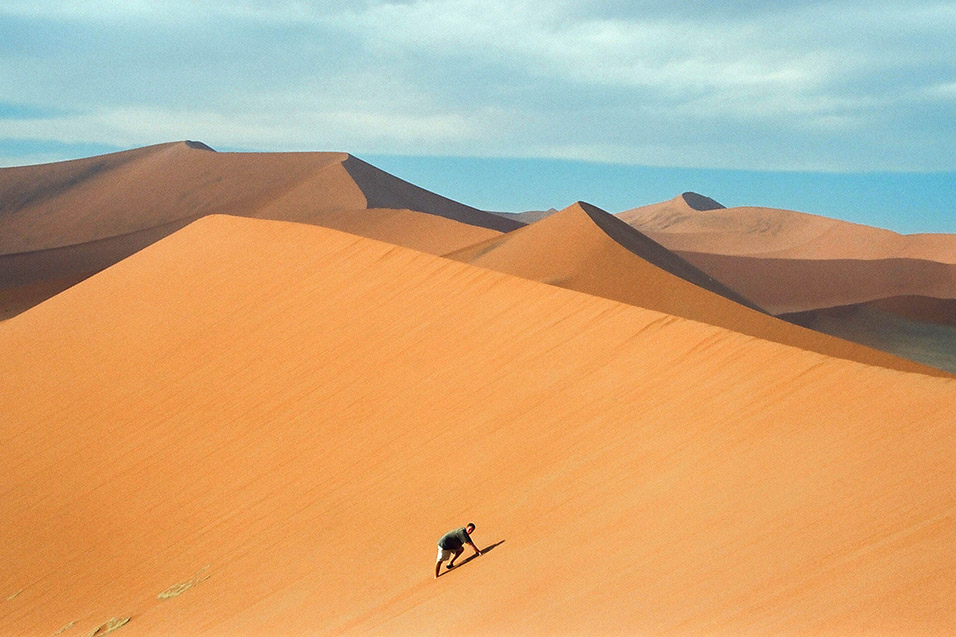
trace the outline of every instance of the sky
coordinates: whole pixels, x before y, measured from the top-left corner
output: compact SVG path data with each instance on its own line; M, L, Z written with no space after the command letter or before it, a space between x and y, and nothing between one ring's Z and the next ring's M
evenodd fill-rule
M347 151L413 182L475 206L502 211L561 207L581 198L616 212L694 190L730 205L768 205L839 217L905 232L956 232L951 203L956 196L956 2L912 0L756 1L469 0L189 1L1 0L0 5L0 167L54 161L176 140L198 139L221 151Z

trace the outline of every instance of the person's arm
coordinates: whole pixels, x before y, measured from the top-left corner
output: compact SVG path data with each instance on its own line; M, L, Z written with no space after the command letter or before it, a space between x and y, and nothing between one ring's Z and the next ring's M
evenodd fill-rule
M474 543L470 541L469 543L468 541L469 546L475 551L476 555L481 555L482 553L481 552Z

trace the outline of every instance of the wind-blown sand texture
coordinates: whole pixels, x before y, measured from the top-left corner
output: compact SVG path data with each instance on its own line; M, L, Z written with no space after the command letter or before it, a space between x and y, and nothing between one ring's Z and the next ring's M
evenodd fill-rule
M452 253L447 257L515 275L727 328L745 334L829 355L891 368L939 375L939 371L887 353L797 326L762 312L747 300L612 215L590 204L579 202L547 218L520 229Z
M218 153L197 142L176 142L72 161L33 166L0 169L0 318L13 315L207 214L224 213L270 219L297 221L332 227L438 254L462 247L523 225L519 222L471 208L418 188L345 153Z
M952 304L956 298L956 234L901 235L887 230L792 211L764 208L699 209L687 201L695 193L687 193L673 200L622 212L617 216L772 313L828 333L887 349L891 352L956 372L956 365L944 361L956 360L956 332L937 327L956 320Z
M0 384L3 394L0 590L21 593L0 603L0 624L5 634L87 633L114 618L131 618L116 634L307 634L814 633L953 633L956 485L956 381L862 365L738 334L732 331L322 228L214 215L201 220L0 326ZM476 542L494 550L433 581L435 542L443 532L469 521L477 522ZM185 582L196 584L175 597L158 597Z

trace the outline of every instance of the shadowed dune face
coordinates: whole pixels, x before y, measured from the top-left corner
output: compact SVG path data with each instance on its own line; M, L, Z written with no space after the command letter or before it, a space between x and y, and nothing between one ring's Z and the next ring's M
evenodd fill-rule
M710 198L695 192L685 192L680 197L687 206L697 211L704 211L722 209L726 207Z
M56 164L0 169L0 312L0 316L13 314L110 265L200 217L217 213L310 223L331 227L439 254L466 246L523 225L458 203L409 184L344 153L217 153L200 142L178 142Z
M86 633L113 620L130 634L413 633L944 633L952 630L956 440L954 381L840 361L663 314L316 227L209 216L0 326L0 382L5 387L0 539L7 557L0 562L0 624L11 633L51 634L66 626ZM478 545L497 548L434 581L431 574L438 536L472 520Z
M746 334L842 358L909 371L938 374L936 370L878 351L790 324L758 310L753 304L613 216L585 203L578 203L535 224L447 255L446 257L495 270L731 329Z
M482 211L453 201L407 183L355 157L350 156L343 162L343 166L368 199L368 206L374 208L404 208L424 211L468 224L501 232L507 232L522 227L525 223Z
M815 330L882 350L894 352L906 358L956 374L956 300L919 297L905 297L878 300L874 302L814 310L783 316L788 320Z
M889 259L871 260L843 259L835 260L773 259L681 252L681 256L705 271L718 274L726 281L732 281L736 289L774 314L781 314L909 296L956 299L956 265L913 259Z
M561 211L525 228L446 255L451 258L541 281L548 282L583 291L584 286L605 286L610 289L621 288L619 277L629 277L631 283L642 280L643 269L649 272L660 270L667 280L678 279L752 307L749 301L647 237L594 206L583 202L578 202ZM669 311L684 298L665 287L661 292L667 300L659 300L649 293L655 284L648 282L642 286L647 293L634 298L644 298L645 307ZM639 268L637 272L627 273L631 267Z
M890 231L792 211L763 208L737 208L696 212L680 198L620 213L619 217L775 315L800 315L799 323L912 359L953 369L947 357L956 350L956 341L946 330L931 327L940 323L940 305L918 301L933 297L943 304L956 299L956 234L901 235ZM853 306L870 308L851 312L837 309ZM892 309L881 309L880 304L892 304ZM943 358L932 353L941 349ZM882 336L869 335L874 330Z

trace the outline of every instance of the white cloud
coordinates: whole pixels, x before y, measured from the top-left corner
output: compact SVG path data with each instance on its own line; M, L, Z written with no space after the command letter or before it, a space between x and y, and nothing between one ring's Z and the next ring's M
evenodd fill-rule
M0 139L54 139L65 144L78 144L92 140L122 148L188 138L204 140L216 146L257 148L264 150L340 150L354 152L374 149L383 145L405 152L440 152L442 148L461 148L463 144L478 141L484 130L500 119L501 114L491 109L468 114L432 114L398 113L381 110L360 111L353 109L308 110L292 109L281 111L233 114L196 110L179 110L148 108L116 108L75 116L63 116L24 120L0 120Z
M753 167L831 166L842 160L848 167L955 168L952 127L955 63L940 34L956 32L956 5L950 2L875 2L659 3L570 2L537 0L302 1L193 3L185 0L116 2L8 0L1 5L0 93L7 102L78 114L0 122L0 138L95 141L126 146L195 136L213 145L268 149L339 149L366 152L579 157L587 159L690 164Z

